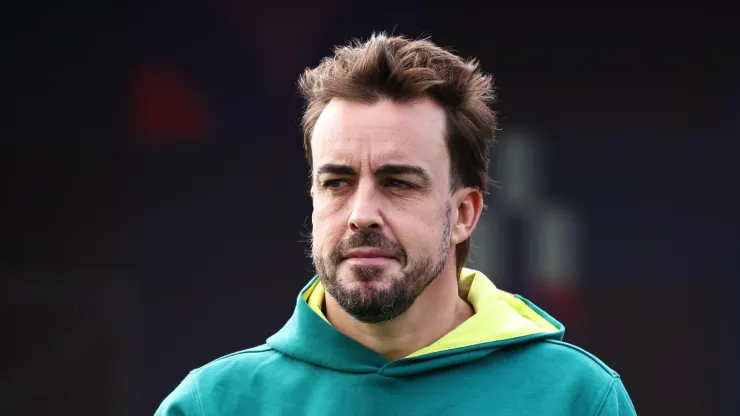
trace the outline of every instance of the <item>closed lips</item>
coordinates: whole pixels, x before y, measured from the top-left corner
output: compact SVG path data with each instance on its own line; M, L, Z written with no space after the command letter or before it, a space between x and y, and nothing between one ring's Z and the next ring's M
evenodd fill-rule
M345 255L345 258L394 258L396 257L387 252L380 249L374 249L371 248L367 249L356 249L349 252Z

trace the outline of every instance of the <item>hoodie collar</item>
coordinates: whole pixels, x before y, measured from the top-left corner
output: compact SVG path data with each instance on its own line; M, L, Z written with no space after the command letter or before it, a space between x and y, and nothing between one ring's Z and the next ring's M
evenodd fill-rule
M432 344L417 351L405 358L391 362L336 330L328 321L322 311L324 299L324 289L317 277L313 278L299 295L293 316L279 332L267 340L268 345L285 354L307 362L345 372L361 373L398 370L404 373L457 364L477 359L507 345L543 338L562 339L564 331L563 325L522 297L499 290L484 274L474 270L463 268L459 280L459 295L471 304L475 311L474 315L462 324Z

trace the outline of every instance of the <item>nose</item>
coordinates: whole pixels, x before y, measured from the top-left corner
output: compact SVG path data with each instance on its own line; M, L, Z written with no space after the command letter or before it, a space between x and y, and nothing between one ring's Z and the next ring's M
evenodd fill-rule
M372 185L368 183L359 186L353 197L352 206L352 211L348 220L348 226L353 231L357 231L365 229L382 229L383 223L378 196Z

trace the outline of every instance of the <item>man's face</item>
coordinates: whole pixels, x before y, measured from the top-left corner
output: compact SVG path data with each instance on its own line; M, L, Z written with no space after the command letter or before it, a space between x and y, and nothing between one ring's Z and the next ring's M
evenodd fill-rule
M312 258L319 276L327 291L346 312L363 322L374 323L390 320L403 313L445 267L450 249L451 196L450 191L450 160L444 137L446 121L444 110L430 99L414 103L396 103L386 100L370 105L334 99L327 106L317 121L312 137L313 175L312 191L313 207Z

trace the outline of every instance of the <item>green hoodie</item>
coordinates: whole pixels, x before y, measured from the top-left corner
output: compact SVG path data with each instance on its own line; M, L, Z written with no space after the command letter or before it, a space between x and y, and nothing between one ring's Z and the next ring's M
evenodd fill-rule
M156 412L157 416L316 415L584 415L636 415L635 410L618 374L589 353L562 341L564 326L525 299L499 290L481 273L464 268L459 281L460 295L474 307L474 315L455 329L432 344L402 359L391 361L347 337L332 327L322 313L324 290L316 276L299 295L293 316L280 331L268 339L265 345L228 355L190 372L177 388L164 400Z

